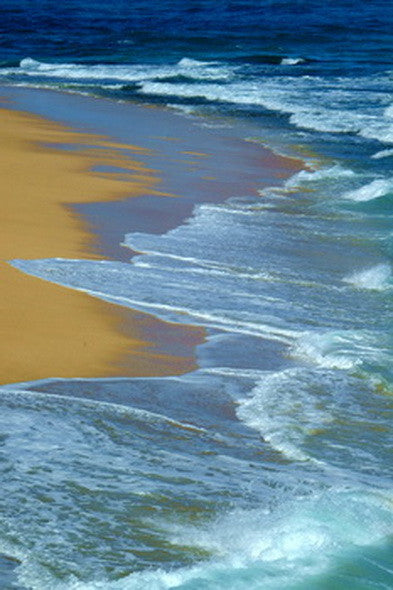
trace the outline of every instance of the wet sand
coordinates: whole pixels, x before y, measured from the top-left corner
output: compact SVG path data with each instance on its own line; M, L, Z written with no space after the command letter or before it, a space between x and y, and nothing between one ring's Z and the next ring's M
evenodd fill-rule
M87 224L69 208L73 204L115 200L145 194L157 194L158 174L141 163L137 157L147 151L137 147L114 142L100 136L84 134L34 115L8 110L4 101L0 110L1 179L0 252L0 270L2 293L0 310L1 344L0 383L7 383L51 377L90 377L159 375L183 373L196 367L194 359L188 351L205 337L202 329L167 324L151 317L100 301L86 294L62 287L24 274L9 265L7 261L17 258L27 259L60 257L69 258L102 258L102 252L97 256L97 240ZM185 342L185 355L166 354L163 350L166 337ZM95 166L115 166L122 169L122 175L91 171ZM149 340L145 334L158 336Z

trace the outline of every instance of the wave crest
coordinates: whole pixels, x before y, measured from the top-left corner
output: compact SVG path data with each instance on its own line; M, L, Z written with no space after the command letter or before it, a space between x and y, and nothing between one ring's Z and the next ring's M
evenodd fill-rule
M393 178L388 179L376 179L369 183L357 189L344 193L343 198L347 200L351 200L357 202L365 202L384 197L388 195L393 192Z
M390 265L386 263L382 263L368 269L353 273L349 276L344 278L343 281L358 288L365 289L369 289L382 291L391 286L392 274Z

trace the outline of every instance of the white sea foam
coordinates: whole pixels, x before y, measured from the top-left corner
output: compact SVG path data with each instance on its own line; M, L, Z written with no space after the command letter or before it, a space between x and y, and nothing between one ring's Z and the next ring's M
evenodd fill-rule
M380 116L374 119L369 126L365 126L360 133L363 137L375 139L382 141L386 143L393 143L393 105L389 105L383 112L378 115Z
M21 60L19 65L21 68L30 69L35 69L41 67L42 67L46 64L41 63L38 61L28 57Z
M381 104L380 84L391 86L390 82L383 77L379 79L360 78L355 79L337 78L330 80L318 77L305 76L299 77L281 76L249 80L236 79L226 84L192 84L171 84L149 81L143 84L140 93L165 96L176 94L183 97L203 97L211 101L219 101L242 105L259 106L275 111L288 114L292 125L324 132L357 133L364 136L373 137L382 141L388 140L391 133L391 120L387 117ZM359 97L358 108L354 110L353 105L358 97L358 93L362 93ZM369 104L377 104L379 108L369 109ZM367 102L365 102L363 87L367 92ZM308 98L307 103L303 102L306 94Z
M387 157L393 156L393 149L385 149L387 150L383 150L379 151L371 156L371 158L376 159L381 159Z
M219 62L213 61L205 61L197 60L185 57L179 60L178 64L179 66L188 67L196 67L204 66L219 65Z
M282 498L282 503L250 511L236 511L219 519L209 528L191 530L187 529L186 533L189 541L224 557L228 555L238 564L249 565L256 562L282 565L287 574L291 572L296 575L296 568L303 570L301 574L310 573L302 568L316 559L311 570L326 566L331 555L353 544L360 546L378 542L391 533L393 525L393 514L389 496L355 490L348 491L330 490L325 493L314 492L311 497L296 497L289 502ZM364 518L364 527L359 527L358 515L360 510ZM181 542L183 536L180 529L174 540Z
M288 327L277 317L261 313L257 316L243 311L239 313L231 308L219 307L206 308L205 299L198 301L198 293L204 294L200 287L200 283L190 285L176 282L168 282L168 273L165 273L166 283L162 288L152 287L161 275L151 277L152 282L146 291L146 285L149 285L145 268L141 268L142 276L137 271L137 267L108 261L97 261L54 259L31 261L15 260L10 263L25 272L87 293L110 302L149 312L153 311L162 319L182 322L191 320L200 325L229 332L263 337L273 341L289 343L300 333ZM184 305L177 299L173 299L173 291L182 293ZM233 300L233 292L227 296ZM192 299L188 299L191 291Z
M372 117L365 114L355 112L349 108L343 109L333 109L328 105L324 105L319 110L316 105L312 109L306 110L301 107L296 107L291 109L290 122L297 127L315 130L315 131L337 133L360 133L363 128L367 128L374 120Z
M97 81L114 80L126 83L173 77L181 75L198 80L227 80L233 75L233 67L221 65L217 62L205 62L184 58L176 64L165 64L161 65L147 64L94 64L90 65L71 63L45 63L30 58L24 58L20 63L19 68L5 68L0 70L0 76L16 75L23 74L29 77L43 77L73 81L93 80Z
M292 349L294 357L298 357L311 360L321 367L344 369L352 369L359 361L351 355L351 341L346 334L331 332L326 333L306 334L299 339L295 344Z
M354 177L356 173L352 170L344 167L339 164L334 164L334 165L311 170L302 170L289 178L285 183L285 188L290 189L305 184L318 182L320 181L333 180L340 178Z
M171 542L181 546L194 546L210 553L212 558L196 565L167 571L161 569L136 572L116 581L102 580L81 582L75 577L66 582L55 582L49 573L37 564L27 562L21 567L20 580L34 590L42 590L43 582L58 590L167 590L195 588L209 590L281 590L295 583L305 585L315 577L334 569L338 559L352 550L383 544L392 532L393 525L390 499L375 493L353 489L315 493L310 497L297 497L278 506L267 506L248 511L236 510L204 526L187 527L173 526ZM359 527L359 514L363 516Z
M372 125L367 125L360 131L359 135L369 139L375 139L384 143L393 143L393 124L388 125L385 117L385 119L374 121Z
M289 115L291 123L297 127L325 132L352 133L386 142L393 142L392 105L385 107L393 88L392 80L386 73L370 76L354 78L339 76L332 78L316 76L279 76L244 78L241 68L216 61L202 61L184 57L174 64L99 64L89 65L73 63L46 63L27 58L22 60L19 68L0 68L0 77L11 76L14 83L19 75L31 79L36 78L41 83L43 78L51 78L52 83L61 80L83 84L94 81L101 85L116 82L127 84L134 82L141 87L137 90L143 94L184 98L198 98L241 105L259 106L270 110ZM295 66L305 61L299 57L282 58L281 64L285 66ZM193 83L187 83L187 78L191 79Z
M115 403L97 400L92 400L81 398L72 398L58 394L48 394L33 390L23 389L26 384L20 383L14 388L7 385L0 388L0 394L2 399L10 398L14 401L22 400L22 403L30 400L37 406L41 403L45 405L57 404L63 402L70 407L73 406L85 410L90 410L96 415L101 415L108 414L122 418L127 418L147 424L156 424L165 423L172 426L193 430L202 434L208 432L203 427L199 427L189 423L177 421L162 414L135 407L124 405L120 403ZM34 381L34 386L38 383Z
M384 117L393 119L393 104L391 105L385 109L384 113Z
M77 288L91 295L105 300L112 303L115 303L143 311L153 312L159 317L167 321L187 321L191 320L199 325L236 334L242 334L252 336L258 336L267 340L290 344L298 336L298 332L280 327L280 323L276 318L270 317L265 318L261 317L258 323L244 321L235 318L227 317L218 313L206 313L195 309L149 302L122 296L117 296L107 293L90 289Z
M162 259L183 263L187 263L185 265L176 267L176 272L192 274L223 276L235 276L239 278L243 278L260 281L262 280L267 281L273 280L273 276L267 272L259 272L251 267L243 267L225 264L217 261L187 256L183 256L167 252L161 252L157 250L147 249L143 246L143 250L139 250L134 241L137 240L138 234L128 234L125 239L122 245L149 256L149 262L147 262L144 256L135 258L133 262L134 267L155 268L163 270L170 270L162 264ZM156 259L160 260L160 263L156 265L150 261Z
M187 454L181 441L178 454L161 452L162 436L158 435L158 450L148 448L144 439L138 433L127 442L119 435L125 428L131 436L134 419L159 424L169 419L147 412L136 412L131 408L54 395L3 387L2 400L8 398L9 406L3 406L2 427L9 424L16 429L13 436L5 442L9 458L15 460L17 481L22 473L28 490L37 482L35 494L25 495L28 510L16 511L17 517L12 523L14 534L24 531L19 548L6 543L0 547L23 563L16 569L20 584L33 590L152 590L191 588L215 590L281 590L296 582L303 587L311 587L310 576L333 572L343 555L383 543L393 531L392 497L367 488L360 483L340 485L339 478L330 478L327 486L312 465L311 482L303 489L302 480L310 476L305 465L295 467L297 489L287 489L291 474L284 464L270 463L265 478L273 471L272 486L254 510L238 509L217 517L172 519L169 510L156 510L145 516L146 529L154 534L165 531L165 547L199 558L204 551L205 559L191 566L176 569L163 561L160 568L134 572L115 580L106 578L95 566L104 553L109 565L115 549L126 569L142 563L133 560L133 546L128 546L129 530L124 545L110 545L124 524L121 519L112 530L113 516L133 503L123 503L131 491L145 498L160 497L167 504L165 489L160 478L157 488L150 488L131 477L139 468L139 460L145 465L150 452L158 466L166 456L167 465ZM309 379L299 371L281 371L276 381L270 373L264 386L260 381L252 395L259 401L254 407L245 405L247 417L253 410L263 414L265 406L276 425L282 400L288 432L295 432L299 421L297 445L303 435L308 436L313 427L329 423L332 409L320 392L317 372L314 381L314 404L307 399L306 388L312 389ZM103 530L109 536L97 547L96 559L86 567L86 554L79 560L76 547L84 548L95 536L100 517L108 519ZM114 513L100 500L106 489L115 500ZM77 510L66 500L69 488L81 499ZM118 500L114 483L124 475L126 486ZM59 568L70 570L70 562L73 574L66 578L58 575ZM245 479L241 488L246 495L251 481ZM116 431L113 416L117 414L122 419ZM112 477L106 478L105 463L110 465ZM195 461L187 457L189 470L195 469ZM111 421L102 428L102 421L107 414ZM196 436L209 434L198 427ZM41 490L43 472L46 484ZM45 502L45 498L54 498L54 502ZM228 472L235 463L228 462ZM72 555L72 562L63 556ZM292 382L291 392L286 391Z
M302 58L283 58L281 62L281 65L290 65L290 66L294 65L298 65L305 62L306 61Z
M358 202L365 202L373 200L378 198L383 197L393 192L393 177L388 179L376 179L369 183L355 190L350 191L343 194L342 198Z
M343 281L358 288L382 291L392 286L392 271L390 265L386 263L382 263L371 267L371 268L356 272L343 279Z
M268 273L258 272L250 268L249 271L222 265L209 264L201 261L195 265L192 263L188 266L176 268L176 272L182 274L195 275L199 275L202 279L208 277L221 277L225 278L229 276L235 276L238 278L260 281L275 281L277 279ZM158 263L146 262L142 256L133 260L134 267L138 268L155 269L161 271L172 271L171 267L167 266L161 262ZM162 255L162 258L184 261L181 257L173 257ZM153 258L155 253L149 252L149 256Z
M292 355L296 358L302 359L313 363L320 367L331 369L351 370L361 366L365 362L388 366L392 363L391 348L389 344L384 342L381 334L370 332L366 330L361 331L347 330L330 330L323 332L307 332L297 339L291 349Z
M193 106L173 103L167 103L167 107L175 110L179 115L181 114L186 115L186 116L195 114L197 109Z
M320 396L313 395L314 381L311 371L304 369L287 369L287 370L271 373L259 378L257 385L251 392L249 397L240 403L237 410L237 416L250 427L259 431L266 442L292 460L307 461L313 458L302 449L302 444L306 436L312 435L313 431L322 427L333 420L333 416L326 401Z

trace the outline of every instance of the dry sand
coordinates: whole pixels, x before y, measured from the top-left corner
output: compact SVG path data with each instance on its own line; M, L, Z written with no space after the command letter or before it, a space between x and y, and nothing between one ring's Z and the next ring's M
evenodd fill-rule
M81 293L24 274L7 264L7 260L61 257L68 258L96 258L95 239L81 219L70 211L66 204L118 199L146 194L160 194L155 189L159 179L155 171L147 169L137 158L145 151L135 146L116 144L102 137L79 133L36 116L3 108L0 112L1 179L0 222L0 277L2 293L0 307L0 384L50 377L86 377L160 375L186 372L194 368L194 359L189 356L176 356L162 352L166 330L170 339L184 340L188 345L202 341L204 333L202 329L167 324L144 314L137 314ZM92 167L99 165L119 166L128 170L129 174L116 175L93 172ZM160 334L161 342L154 342L155 331ZM154 334L150 343L143 337L147 334ZM70 145L72 149L61 149L62 144Z

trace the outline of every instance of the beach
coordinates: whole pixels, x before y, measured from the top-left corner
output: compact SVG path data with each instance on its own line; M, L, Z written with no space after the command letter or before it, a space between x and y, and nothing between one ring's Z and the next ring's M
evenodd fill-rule
M175 224L187 215L194 203L205 195L216 200L222 200L236 190L236 175L233 184L224 182L210 172L198 171L199 164L212 155L192 148L192 142L184 143L184 139L159 136L159 141L166 146L175 145L179 156L162 156L157 165L169 168L161 171L143 163L154 150L95 134L83 133L72 127L45 119L41 114L33 114L36 103L31 99L31 113L3 108L0 114L2 123L3 223L1 242L2 282L7 293L2 309L3 351L2 382L7 383L53 377L156 376L188 372L196 367L194 347L205 339L201 328L170 323L97 300L86 294L69 290L22 274L7 263L14 259L45 259L52 258L98 260L112 258L130 259L130 251L119 246L130 218L137 219L144 229L164 230L167 223ZM260 150L268 176L281 177L297 165L293 162ZM78 97L54 96L51 108L63 115L55 100L75 101L74 113L78 114ZM187 200L179 191L181 181L187 182L190 171L196 188L187 189ZM144 109L138 113L149 128L149 117L160 118L160 113ZM171 176L176 193L163 189L161 175ZM142 127L134 134L140 142L146 141ZM86 216L78 215L78 210L87 212ZM91 106L100 113L98 106L92 102ZM153 163L157 164L156 148ZM214 190L207 192L210 183ZM85 109L90 107L85 98ZM134 208L133 199L139 201Z
M393 80L389 58L392 48L392 17L383 2L275 2L165 3L160 0L125 2L67 0L56 12L50 2L3 1L0 11L0 278L3 291L0 306L0 587L11 590L386 590L392 588L393 259L392 210Z
M3 185L1 244L3 302L1 310L2 340L1 382L6 383L50 377L83 377L172 374L189 370L195 366L192 356L177 356L158 351L159 343L144 340L144 331L154 335L155 327L148 327L149 320L92 298L22 274L6 262L15 258L98 258L95 237L78 217L66 208L72 203L105 200L109 201L153 192L159 178L134 158L143 148L111 143L102 138L77 132L39 117L3 108L1 112L2 178ZM166 324L169 338L178 338L190 347L203 339L203 331L191 328L187 331ZM122 179L91 172L92 166L108 165L122 167ZM62 150L60 144L72 145L74 149ZM158 335L164 328L158 324L156 331ZM157 325L159 321L150 319L150 323Z

